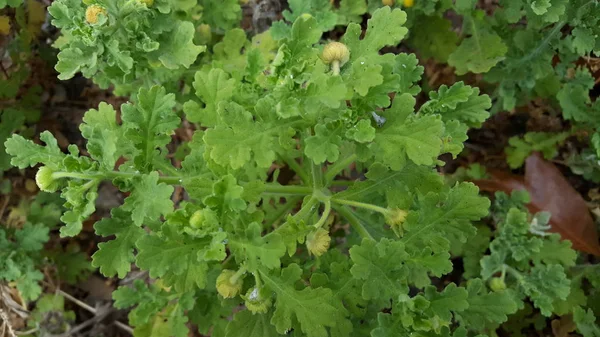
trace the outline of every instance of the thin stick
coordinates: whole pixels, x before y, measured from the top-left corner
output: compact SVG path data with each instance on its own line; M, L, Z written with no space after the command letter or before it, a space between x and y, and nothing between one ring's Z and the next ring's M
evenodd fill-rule
M0 309L0 318L2 318L3 322L3 331L2 335L3 337L6 330L6 326L8 329L8 331L11 337L16 337L16 336L8 318L8 317L4 311L5 310Z
M57 288L57 292L61 295L75 303L83 308L88 311L96 315L97 311L96 309L83 302L79 300L67 293ZM133 335L133 329L127 325L115 319L114 323L116 326L129 333Z

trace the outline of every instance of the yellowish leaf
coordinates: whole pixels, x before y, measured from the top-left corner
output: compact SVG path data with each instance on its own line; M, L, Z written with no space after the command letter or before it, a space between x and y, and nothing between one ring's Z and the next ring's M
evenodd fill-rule
M10 24L10 18L7 16L2 15L1 17L0 15L0 34L3 35L8 35L10 32L11 25Z

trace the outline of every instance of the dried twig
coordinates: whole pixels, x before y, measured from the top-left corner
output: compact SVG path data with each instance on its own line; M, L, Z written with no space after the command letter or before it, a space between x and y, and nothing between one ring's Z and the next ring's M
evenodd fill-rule
M57 289L57 293L58 293L81 307L86 310L95 315L99 315L98 310L79 300L67 293L59 289ZM121 329L133 335L133 329L127 325L119 321L115 320L114 324ZM104 315L108 315L108 311L105 312L107 313L103 313ZM88 322L83 322L86 323Z
M0 317L3 321L2 328L2 333L0 336L4 336L7 328L8 330L8 332L11 337L16 337L16 336L13 329L11 324L10 323L8 316L4 311L3 309L0 309Z

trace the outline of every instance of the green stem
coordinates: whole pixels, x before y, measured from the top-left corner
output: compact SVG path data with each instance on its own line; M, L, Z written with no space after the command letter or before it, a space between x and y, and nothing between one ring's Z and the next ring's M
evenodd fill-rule
M323 186L323 174L321 166L316 164L310 159L309 159L311 167L311 169L312 181L314 190L320 190ZM309 128L307 132L310 135L312 135L312 130Z
M335 186L346 187L354 184L355 182L356 181L348 180L334 180L328 183L329 186Z
M351 206L361 208L378 212L384 215L388 215L390 211L386 208L385 208L371 204L348 200L335 198L331 198L331 201L338 204Z
M339 75L340 71L340 61L336 60L334 60L331 65L332 65L332 69L333 75Z
M293 208L296 207L297 204L300 199L299 197L293 197L287 199L287 204L286 204L278 210L277 211L275 215L274 213L274 219L269 227L270 228L271 228L278 224L281 219L285 216L290 213Z
M296 214L292 216L292 221L298 221L302 220L306 218L313 212L315 207L319 202L318 198L312 196L301 208ZM265 238L271 235L280 231L288 226L291 223L287 221L271 232L265 235Z
M311 187L298 185L287 185L269 184L265 184L265 192L269 194L294 195L309 195L313 193L313 189Z
M283 154L279 154L280 158L298 175L304 184L309 184L310 182L310 178L308 174L304 168L293 158L289 158L289 157Z
M52 176L54 179L69 178L89 180L108 180L117 178L132 179L143 175L141 173L123 172L116 171L80 173L76 172L65 172L59 171L53 173ZM265 193L281 195L309 195L313 193L313 189L311 187L298 185L283 185L266 183L265 186ZM195 176L159 176L158 182L174 185L180 185L187 181L204 176L202 175ZM212 186L212 183L210 183L207 187Z
M343 159L338 161L328 168L325 174L325 179L326 183L333 181L336 176L358 158L356 154L353 154Z
M371 235L366 229L363 225L361 221L356 216L351 209L345 206L333 206L334 209L348 221L353 228L363 239L367 239L374 240L374 239Z
M513 276L519 281L520 281L523 279L523 275L519 271L508 265L504 264L502 268L503 268L503 272L505 271L512 275Z
M241 266L238 270L229 280L231 284L233 284L237 283L237 282L242 275L246 273L246 268L245 266Z
M331 204L330 200L326 200L325 203L325 208L319 220L318 221L314 226L317 229L322 227L325 223L331 211Z
M259 289L263 288L262 287L262 282L260 278L260 274L258 272L254 272L253 275L254 275L255 283L255 287Z

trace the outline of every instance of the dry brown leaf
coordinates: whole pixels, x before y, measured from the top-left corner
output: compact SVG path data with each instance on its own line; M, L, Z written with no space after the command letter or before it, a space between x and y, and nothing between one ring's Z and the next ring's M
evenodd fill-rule
M532 200L527 206L531 213L546 211L552 214L550 222L552 232L559 233L563 239L571 240L574 249L600 256L600 245L598 241L598 232L585 201L553 164L543 159L541 155L534 153L525 162L525 177L503 171L495 170L489 170L491 179L473 181L482 189L490 192L501 191L509 193L515 190L527 190Z

